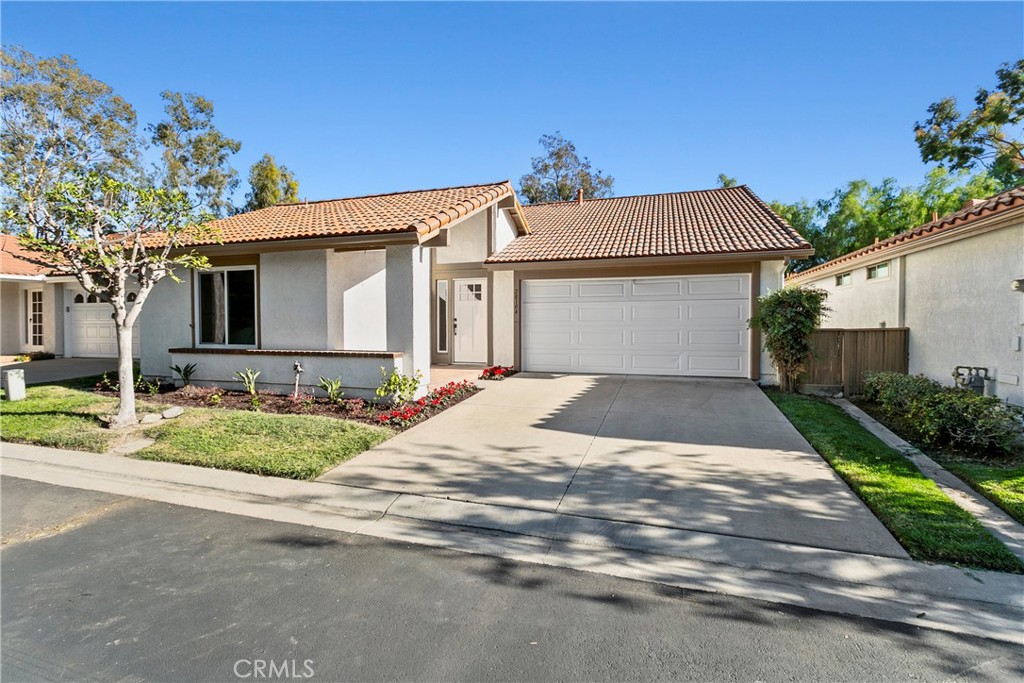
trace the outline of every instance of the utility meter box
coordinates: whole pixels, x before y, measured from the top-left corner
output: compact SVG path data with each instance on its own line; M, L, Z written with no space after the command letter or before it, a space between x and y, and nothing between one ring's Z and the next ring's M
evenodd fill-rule
M23 400L26 396L24 369L12 369L2 371L2 385L7 400Z

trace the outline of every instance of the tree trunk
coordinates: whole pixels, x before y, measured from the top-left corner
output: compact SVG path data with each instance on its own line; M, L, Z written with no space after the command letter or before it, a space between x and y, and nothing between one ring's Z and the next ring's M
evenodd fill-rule
M137 425L133 366L132 343L132 326L121 324L116 324L118 347L118 358L119 406L117 414L109 426L115 429Z

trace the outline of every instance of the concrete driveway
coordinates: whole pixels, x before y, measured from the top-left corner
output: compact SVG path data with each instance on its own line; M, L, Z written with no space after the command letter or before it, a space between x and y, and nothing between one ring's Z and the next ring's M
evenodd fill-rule
M0 370L21 369L25 370L25 379L27 384L40 384L96 375L117 371L117 359L99 358L63 358L61 359L40 360L18 363L8 363L0 365Z
M522 374L499 383L488 383L486 391L332 470L321 481L479 503L531 509L602 520L636 523L903 558L907 554L874 516L755 385L747 380L674 379L626 376L554 376Z

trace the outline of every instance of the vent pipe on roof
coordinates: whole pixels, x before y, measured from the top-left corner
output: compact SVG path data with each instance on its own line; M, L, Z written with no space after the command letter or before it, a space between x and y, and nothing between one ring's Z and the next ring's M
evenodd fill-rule
M581 206L584 200L584 191L581 187L578 191L577 196L577 201Z
M939 219L939 215L938 211L933 211L932 214L932 222L937 222Z

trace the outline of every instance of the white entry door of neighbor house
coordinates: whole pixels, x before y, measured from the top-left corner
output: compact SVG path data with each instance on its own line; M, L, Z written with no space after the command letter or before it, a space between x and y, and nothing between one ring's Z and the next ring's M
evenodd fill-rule
M487 313L487 282L485 278L454 279L453 338L453 362L462 363L486 363L488 358L487 337L488 332Z
M541 372L579 372L691 376L748 377L751 339L748 327L751 279L749 274L597 279L532 280L522 281L522 369Z
M111 317L112 311L110 304L98 301L95 296L87 295L81 288L74 288L68 294L66 300L69 309L71 353L74 357L94 357L117 358L118 350L115 324ZM140 357L140 344L139 325L137 321L133 331L133 357ZM133 298L134 294L129 294L129 298Z

